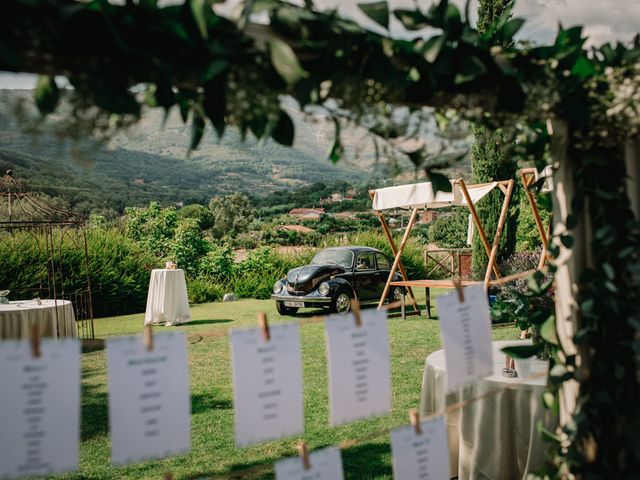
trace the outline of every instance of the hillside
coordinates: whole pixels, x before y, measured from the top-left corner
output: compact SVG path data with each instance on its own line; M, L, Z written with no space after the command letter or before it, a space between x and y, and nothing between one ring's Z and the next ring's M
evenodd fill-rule
M316 182L331 183L338 179L358 183L388 177L385 166L376 164L371 141L360 132L348 133L345 139L348 157L334 165L326 157L331 141L332 127L329 122L306 122L302 114L290 112L296 124L296 140L293 148L286 148L272 141L258 142L252 137L242 141L238 132L230 127L220 141L210 128L198 149L187 158L187 148L190 137L190 126L184 126L174 111L164 124L161 111L149 111L137 125L113 139L108 148L73 144L50 135L26 133L16 119L16 104L31 104L32 91L0 90L0 172L12 167L18 177L27 181L32 188L66 199L72 208L85 212L98 208L109 208L120 212L126 206L143 205L154 199L165 204L207 202L212 196L239 191L259 197L275 190L287 189ZM408 163L400 165L406 170Z

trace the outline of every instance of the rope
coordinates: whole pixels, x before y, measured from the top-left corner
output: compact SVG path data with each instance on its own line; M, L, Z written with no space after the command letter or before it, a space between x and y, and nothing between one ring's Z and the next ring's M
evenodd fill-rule
M514 390L519 386L536 379L544 377L547 373L545 372L538 372L515 382L511 383L489 390L483 394L463 401L457 402L439 410L420 419L420 421L426 421L461 410L465 407L485 399L504 393L509 390ZM212 480L227 480L252 475L266 473L272 471L274 460L269 462L239 470L222 474L214 472L206 472L186 477L187 480L193 480L205 478ZM393 430L405 426L406 422L391 428L387 428L374 431L360 437L341 441L336 447L340 450L344 450L388 435Z

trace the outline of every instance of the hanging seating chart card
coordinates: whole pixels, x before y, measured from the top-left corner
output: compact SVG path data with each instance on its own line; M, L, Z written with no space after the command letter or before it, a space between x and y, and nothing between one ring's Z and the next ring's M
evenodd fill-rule
M361 313L362 325L357 326L353 315L342 316L333 315L326 318L326 329L329 372L330 411L330 421L333 426L360 419L387 413L391 410L391 386L390 355L386 311L366 310Z
M0 341L0 478L10 478L75 471L78 467L80 430L80 343L76 340L54 340L42 339L39 345L39 356L34 356L30 341Z
M473 380L479 379L492 374L493 370L489 308L487 295L482 285L475 285L464 288L464 301L460 303L459 294L455 291L437 298L442 340L444 345L448 390L450 392L456 390L465 384Z
M262 328L240 329L232 330L230 334L233 372L235 428L236 445L240 447L252 444L294 435L304 431L302 366L299 327L296 322L269 326L270 338L266 339Z
M343 480L343 468L340 450L334 447L331 447L313 452L308 455L309 461L309 465L305 466L304 461L302 457L292 457L278 461L275 465L275 472L276 480Z
M141 335L106 339L109 393L109 414L113 465L120 465L184 453L190 451L190 418L191 404L190 400L186 334L178 331L154 335L152 350L148 350Z
M394 480L438 480L451 478L450 471L450 458L448 450L448 443L447 432L444 417L440 416L429 421L420 422L420 433L416 433L416 426L410 425L396 429L391 432L391 447L392 451Z

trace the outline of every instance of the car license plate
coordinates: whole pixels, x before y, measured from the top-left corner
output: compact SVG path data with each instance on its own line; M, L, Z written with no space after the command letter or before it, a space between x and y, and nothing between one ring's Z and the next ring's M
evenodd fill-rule
M304 302L289 301L285 301L284 303L286 307L303 308L304 306Z

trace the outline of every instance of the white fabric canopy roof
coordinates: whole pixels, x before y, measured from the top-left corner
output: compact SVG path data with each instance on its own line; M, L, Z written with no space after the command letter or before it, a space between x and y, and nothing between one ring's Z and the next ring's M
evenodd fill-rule
M452 188L451 192L438 191L435 195L431 182L423 182L414 184L402 185L377 189L374 192L373 203L373 210L425 208L431 209L452 206L468 206L466 200L458 184L451 181ZM472 202L476 203L485 196L497 186L497 182L475 185L467 185L467 189Z

